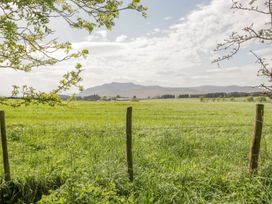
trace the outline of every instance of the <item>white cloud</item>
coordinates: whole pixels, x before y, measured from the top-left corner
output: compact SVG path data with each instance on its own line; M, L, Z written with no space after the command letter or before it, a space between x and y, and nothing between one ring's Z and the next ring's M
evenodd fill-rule
M271 59L272 61L271 54L272 52L270 47L266 47L266 48L259 49L254 52L261 57L266 57L264 58Z
M235 66L232 64L224 63L224 67L218 69L217 65L210 63L212 54L217 42L221 41L229 34L233 31L239 30L243 27L252 24L251 19L254 19L256 26L264 22L263 16L252 13L244 12L234 12L230 10L231 1L221 0L213 0L209 5L201 6L196 10L192 11L188 16L181 18L179 22L164 30L157 29L159 33L154 32L148 35L128 40L126 35L118 36L114 41L110 42L107 38L107 31L98 31L89 37L86 41L73 44L76 49L86 48L90 48L90 57L84 61L85 67L85 71L83 75L85 88L86 87L113 81L142 83L148 85L155 84L167 86L193 86L206 84L225 85L231 84L246 85L256 85L261 81L256 76L258 68L255 64L249 65L243 56L239 62L242 66ZM61 75L52 71L50 77L50 83L47 78L40 75L35 76L38 81L42 81L50 87ZM17 81L23 74L11 73L9 83ZM13 81L12 76L16 76Z
M106 39L107 37L107 30L99 30L101 31L96 31L97 34L100 34L103 39Z
M128 36L126 35L121 35L117 37L115 41L118 42L122 42L127 40L128 38Z
M173 17L169 16L167 16L162 19L166 21L173 19Z
M88 36L87 36L86 40L89 41L107 41L107 39L108 31L106 30L97 30L99 31L95 31Z

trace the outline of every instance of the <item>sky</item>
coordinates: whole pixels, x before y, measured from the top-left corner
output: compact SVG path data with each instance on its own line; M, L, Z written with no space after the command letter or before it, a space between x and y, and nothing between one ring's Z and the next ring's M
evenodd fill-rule
M90 34L85 31L73 30L64 22L59 20L50 22L52 26L56 31L56 36L63 41L71 41L75 50L89 48L90 54L87 59L72 60L49 67L39 68L27 73L5 69L0 71L1 78L0 85L0 95L9 95L13 84L20 85L30 85L41 91L49 91L56 87L63 74L79 61L84 66L83 79L82 85L87 88L106 83L117 82L131 82L144 85L157 85L171 87L188 87L204 85L245 85L256 86L265 80L257 76L258 64L248 50L253 49L263 56L271 56L271 49L267 47L260 47L253 44L248 44L232 59L218 65L210 63L217 56L213 51L217 44L234 31L238 31L243 27L251 25L254 20L256 26L263 24L264 16L242 11L236 12L230 10L232 0L144 0L143 4L149 7L146 19L135 11L123 11L110 32L101 27ZM70 92L76 91L73 88Z

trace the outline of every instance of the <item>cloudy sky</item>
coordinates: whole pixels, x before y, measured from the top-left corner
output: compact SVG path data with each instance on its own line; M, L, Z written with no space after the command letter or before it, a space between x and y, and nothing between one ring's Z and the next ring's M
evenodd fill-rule
M149 7L147 18L143 18L140 14L134 11L124 11L116 21L116 25L110 32L102 28L90 34L84 31L72 30L64 22L58 21L52 22L52 26L56 29L56 35L62 39L72 42L75 49L88 48L91 55L85 60L79 60L84 65L83 84L85 88L112 82L132 82L145 85L157 85L173 87L186 87L204 85L258 85L263 79L257 77L258 66L249 52L250 48L266 56L272 51L265 47L258 47L250 44L243 48L240 53L231 60L223 63L219 66L210 62L215 56L213 51L217 43L221 41L234 31L239 31L242 27L251 25L253 21L257 25L264 22L264 17L256 14L244 12L235 12L230 9L232 0L144 0L143 4ZM24 73L5 69L0 71L1 78L0 85L0 95L9 95L12 84L24 84L31 85L40 90L47 91L55 87L67 69L78 61L73 60L68 62L59 64L53 67L37 69L30 73Z

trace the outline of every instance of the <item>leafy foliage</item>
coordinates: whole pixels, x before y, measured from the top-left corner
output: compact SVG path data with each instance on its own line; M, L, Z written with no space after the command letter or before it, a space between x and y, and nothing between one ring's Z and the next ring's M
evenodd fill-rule
M103 26L110 30L114 24L114 20L118 17L121 10L130 9L138 11L145 15L146 8L140 4L140 0L133 0L125 6L121 0L72 0L68 1L60 0L6 0L0 2L0 68L9 68L20 71L29 72L34 68L48 66L71 59L83 57L87 57L88 53L86 49L79 51L72 51L72 46L70 42L62 42L54 36L54 31L49 24L53 18L61 18L73 28L86 30L91 33L95 28ZM79 63L74 70L66 73L57 88L49 93L41 92L37 92L34 88L25 86L21 88L15 86L11 97L21 97L21 100L11 103L11 105L15 107L33 102L36 103L46 103L52 105L60 103L59 93L68 89L73 86L77 86L81 88L78 84L83 79L79 76L83 69ZM1 98L0 103L9 105L11 101L6 98Z

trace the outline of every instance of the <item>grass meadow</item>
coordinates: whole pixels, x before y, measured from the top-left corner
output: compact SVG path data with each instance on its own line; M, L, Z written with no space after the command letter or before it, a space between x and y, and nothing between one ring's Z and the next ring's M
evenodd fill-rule
M271 103L265 103L264 125L261 151L260 168L257 175L249 175L248 170L248 156L254 127L255 103L243 102L201 102L197 99L153 100L135 102L74 102L64 107L32 106L17 108L0 107L6 111L9 155L12 181L8 183L4 182L0 185L1 195L1 203L39 203L62 204L117 203L216 203L272 203L272 107ZM126 110L128 106L133 106L133 131L134 183L130 182L127 175L126 158L125 122ZM1 160L1 171L3 176L2 164Z

